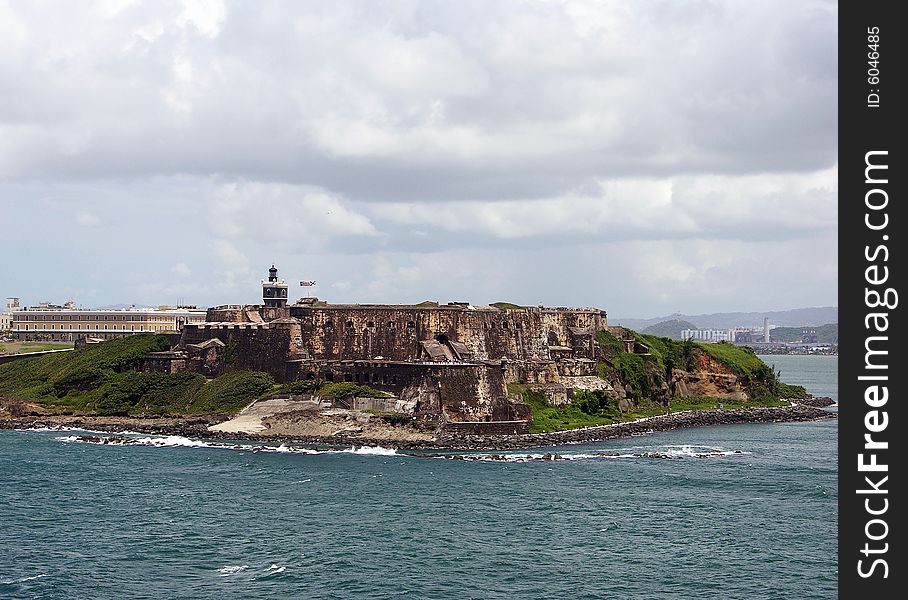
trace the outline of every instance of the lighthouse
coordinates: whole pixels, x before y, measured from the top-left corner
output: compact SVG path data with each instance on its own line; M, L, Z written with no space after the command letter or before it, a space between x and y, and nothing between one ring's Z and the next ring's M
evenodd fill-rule
M269 275L267 280L262 280L262 296L264 307L277 308L286 307L288 295L288 286L284 280L278 278L278 271L273 263L269 271Z

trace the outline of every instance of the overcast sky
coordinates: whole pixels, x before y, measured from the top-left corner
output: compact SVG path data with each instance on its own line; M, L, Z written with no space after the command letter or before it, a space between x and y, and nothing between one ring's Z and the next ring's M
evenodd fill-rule
M1 294L30 302L74 300L84 306L189 302L205 305L257 301L261 279L273 261L291 283L315 279L314 294L333 302L508 301L526 304L597 306L624 317L837 305L837 121L836 3L832 1L500 1L157 2L0 2L0 206Z

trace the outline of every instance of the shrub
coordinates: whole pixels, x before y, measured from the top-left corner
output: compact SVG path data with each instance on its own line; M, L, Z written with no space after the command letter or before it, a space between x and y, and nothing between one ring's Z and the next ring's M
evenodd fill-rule
M271 376L264 372L252 371L237 371L227 373L207 382L199 391L188 408L189 412L200 413L226 413L237 412L261 396L264 392L269 391L273 388L274 382Z

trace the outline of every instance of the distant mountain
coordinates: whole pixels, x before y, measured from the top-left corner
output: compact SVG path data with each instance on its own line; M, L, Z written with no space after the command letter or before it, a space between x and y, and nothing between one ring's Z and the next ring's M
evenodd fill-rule
M650 326L642 330L643 333L660 337L666 337L678 340L682 340L681 332L686 329L697 329L697 326L690 322L684 320L672 319L671 320L663 321Z
M773 341L786 342L801 342L805 336L805 330L814 331L817 337L816 342L819 343L838 344L838 324L832 323L816 327L812 326L790 327L779 327L771 329L771 338Z
M610 325L622 325L641 332L648 327L667 321L686 321L693 324L698 328L709 328L726 329L736 327L762 327L764 317L768 317L771 325L776 326L799 327L818 327L823 324L838 323L838 307L813 307L781 311L716 313L695 315L676 314L653 318L633 318L613 317L609 316L608 321Z

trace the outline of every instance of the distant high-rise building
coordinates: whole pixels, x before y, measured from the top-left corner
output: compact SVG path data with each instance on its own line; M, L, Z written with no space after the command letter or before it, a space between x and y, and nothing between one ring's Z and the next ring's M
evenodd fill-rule
M769 321L768 317L764 317L764 322L763 326L764 332L764 339L763 341L767 343L770 342L770 328Z

